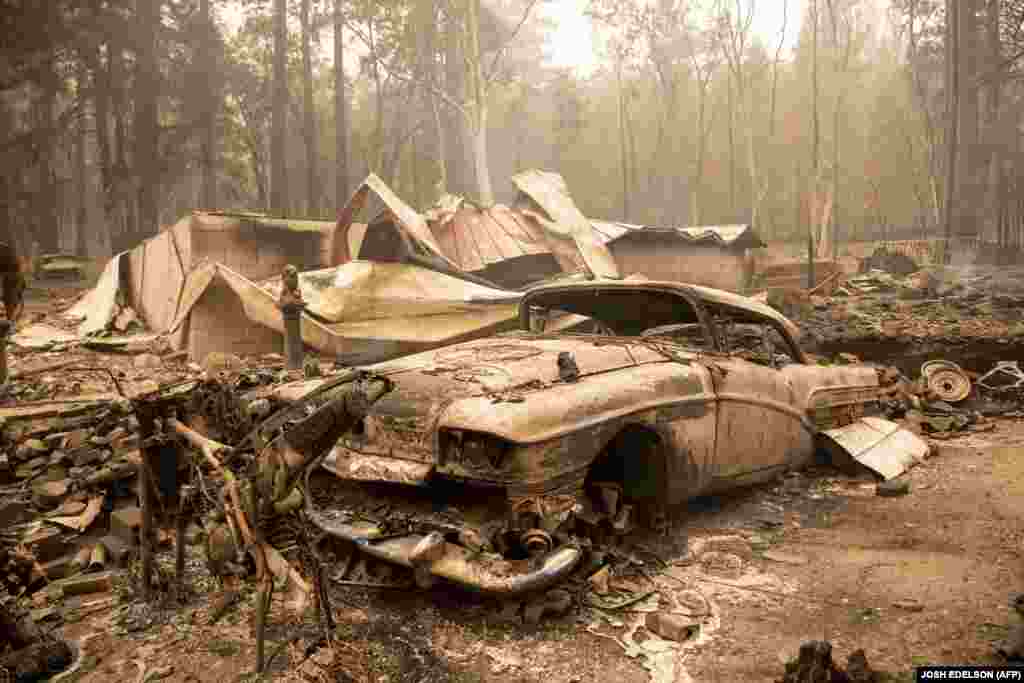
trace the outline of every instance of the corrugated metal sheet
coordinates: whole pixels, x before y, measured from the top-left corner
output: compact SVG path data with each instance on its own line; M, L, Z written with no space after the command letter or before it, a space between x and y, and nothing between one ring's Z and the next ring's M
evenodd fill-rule
M417 250L440 259L452 267L457 267L442 250L423 216L404 203L379 177L372 173L366 178L340 212L336 228L335 239L344 239L348 244L350 230L357 215L366 207L368 199L372 195L384 205L385 211L370 222L371 226L385 218L399 229L403 240L411 242ZM360 257L358 253L349 256Z
M655 235L664 235L679 238L688 243L703 245L714 245L731 248L757 248L766 246L750 225L701 226L680 228L644 226L626 223L601 221L590 219L596 233L606 244L614 242L628 235L641 234L646 236Z
M881 476L886 480L900 476L908 469L922 462L928 455L930 448L928 444L919 437L895 423L880 418L864 417L847 426L821 432L852 458Z
M514 175L511 180L521 194L529 198L546 216L539 215L537 211L528 211L527 215L553 238L553 244L571 239L587 268L595 277L608 278L617 278L621 277L615 260L605 244L596 236L592 224L582 213L573 201L563 178L559 174L535 170L531 170Z
M479 209L465 204L453 212L436 212L428 216L431 230L437 239L443 252L465 271L472 272L482 270L491 265L517 257L551 253L539 228L519 212L502 205L496 205L488 209Z

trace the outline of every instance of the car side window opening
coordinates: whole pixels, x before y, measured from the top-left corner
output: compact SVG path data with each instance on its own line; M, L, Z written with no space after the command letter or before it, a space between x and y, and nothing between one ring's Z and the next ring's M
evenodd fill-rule
M725 352L751 362L776 369L800 362L793 355L791 348L777 328L772 323L738 321L734 318L727 316L716 317L715 323L723 343Z

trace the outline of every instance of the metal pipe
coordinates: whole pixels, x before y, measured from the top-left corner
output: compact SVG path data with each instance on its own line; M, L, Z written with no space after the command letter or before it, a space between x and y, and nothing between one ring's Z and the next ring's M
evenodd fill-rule
M441 556L419 568L423 573L458 584L471 591L508 598L530 594L546 589L568 578L583 557L583 550L573 545L563 546L535 560L527 567L508 561L485 562L475 559L470 551L446 541ZM412 551L425 536L414 534L392 537L383 536L381 530L371 525L351 525L331 519L315 510L307 509L307 517L314 526L331 536L355 543L359 550L373 557L402 566L413 567Z

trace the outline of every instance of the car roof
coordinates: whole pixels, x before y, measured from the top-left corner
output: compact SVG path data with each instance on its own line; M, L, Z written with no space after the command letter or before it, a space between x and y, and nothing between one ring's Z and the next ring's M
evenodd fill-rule
M768 305L745 296L722 290L683 282L639 279L614 280L606 279L597 279L578 282L565 282L546 284L533 287L527 290L524 300L531 298L534 293L561 291L577 291L590 289L647 290L675 291L699 301L706 307L713 308L721 307L731 309L735 313L750 313L753 319L765 318L781 326L795 339L799 339L801 335L800 329L790 320Z

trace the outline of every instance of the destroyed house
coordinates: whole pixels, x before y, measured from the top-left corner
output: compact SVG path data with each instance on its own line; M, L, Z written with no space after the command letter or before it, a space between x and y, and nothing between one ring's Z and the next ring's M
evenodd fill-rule
M427 223L442 252L460 268L506 288L517 289L566 274L585 273L593 277L620 278L620 273L601 237L573 201L563 178L559 174L529 169L512 177L518 192L512 207L497 205L487 208L473 206L458 197L447 196L426 214Z
M165 331L179 315L186 281L197 268L206 263L220 263L252 281L278 275L286 264L291 263L303 269L313 269L328 265L334 223L278 219L258 214L197 212L185 217L129 251L116 255L107 266L117 274L106 286L113 288L109 296L119 295L122 304L132 307L150 330ZM104 327L107 322L102 315L84 332L95 332Z
M623 275L641 274L653 280L685 282L740 293L747 291L753 274L753 263L748 250L763 247L764 243L750 225L735 225L679 228L664 228L591 220L599 239L606 244Z
M307 305L299 327L305 345L351 364L370 362L512 328L517 324L517 293L500 290L463 271L442 255L421 216L402 203L376 176L370 176L342 211L338 224L245 217L229 217L249 227L225 225L227 218L217 214L196 214L109 262L96 287L65 315L80 321L78 336L110 333L119 314L128 306L141 316L152 333L165 334L174 348L187 349L190 359L201 360L213 351L244 355L280 352L284 324L278 304L282 270L289 262L300 269L299 284ZM369 225L352 223L355 214L363 211L373 217ZM267 243L243 244L253 235L263 235ZM349 241L358 230L360 239Z

